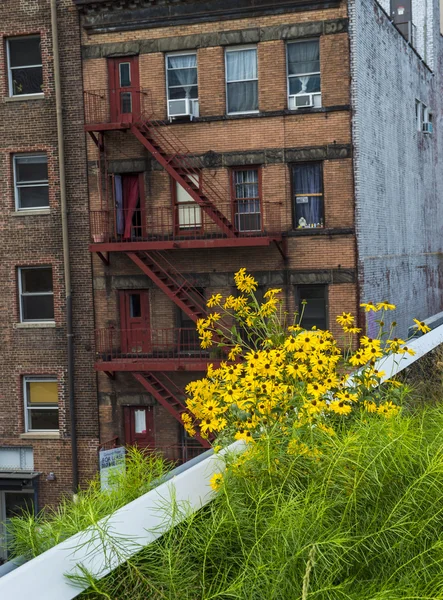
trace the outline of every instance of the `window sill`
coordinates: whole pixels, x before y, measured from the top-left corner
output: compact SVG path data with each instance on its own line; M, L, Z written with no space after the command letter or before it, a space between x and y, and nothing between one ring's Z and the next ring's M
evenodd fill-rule
M354 234L354 230L353 226L348 228L309 228L297 229L289 231L285 234L288 237L318 236L319 235L329 236L334 235L343 235Z
M45 94L43 93L41 94L34 94L28 95L14 96L4 97L3 100L5 103L12 102L26 101L33 100L41 100L45 98Z
M49 322L34 322L16 323L13 328L20 329L25 329L46 328L56 328L56 324L54 320Z
M60 439L60 433L59 431L47 432L39 432L35 431L37 432L29 432L20 434L19 438L24 439Z
M51 212L50 208L42 208L40 209L30 209L18 210L11 213L11 216L16 217L26 216L30 216L49 215Z

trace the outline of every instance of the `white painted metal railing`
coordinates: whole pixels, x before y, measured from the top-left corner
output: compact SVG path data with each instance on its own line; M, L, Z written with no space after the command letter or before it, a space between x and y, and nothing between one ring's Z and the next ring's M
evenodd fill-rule
M0 579L0 598L18 600L71 600L81 593L82 588L74 586L65 575L77 573L79 564L98 578L102 578L145 546L156 540L173 525L186 518L185 511L172 524L166 508L174 502L187 507L187 514L195 512L212 500L214 494L209 485L210 477L224 469L223 455L228 452L241 452L246 445L242 442L236 442L216 455L194 459L188 468L178 468L178 474L141 497L118 510L109 517L103 520L102 524L112 537L127 541L127 545L120 544L118 553L103 545L95 529L88 529L75 535L9 573ZM443 343L443 324L429 333L410 342L408 346L415 351L415 355L395 355L377 360L376 368L384 372L383 381L392 377Z

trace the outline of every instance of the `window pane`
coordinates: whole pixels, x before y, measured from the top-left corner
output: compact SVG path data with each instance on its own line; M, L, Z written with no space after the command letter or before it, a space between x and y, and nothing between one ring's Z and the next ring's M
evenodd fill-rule
M131 77L130 64L128 63L120 63L119 68L120 82L120 86L122 87L126 87L131 85Z
M42 409L28 409L28 429L33 430L59 430L59 424L58 409Z
M43 155L36 155L34 156L15 156L16 178L17 183L32 181L32 182L41 181L48 181L48 175L47 156Z
M28 380L26 383L26 394L28 406L54 405L58 405L58 383L55 381L51 382L49 381Z
M252 82L236 83L229 83L227 88L228 96L228 112L232 113L237 112L245 112L258 110L258 90L257 81L250 81Z
M311 76L297 77L289 77L289 94L292 95L306 93L319 93L321 89L320 84L320 75L309 75Z
M34 269L21 269L22 285L22 293L31 293L52 292L53 287L52 280L52 268L38 268Z
M22 516L27 513L33 514L34 512L33 500L34 500L32 493L9 492L9 491L4 495L5 507L5 512L6 520L16 516Z
M299 310L300 312L303 308L302 301L306 300L308 304L304 305L304 310L302 322L302 326L309 330L314 326L321 329L326 329L326 291L325 286L302 286L298 288Z
M48 186L32 186L26 187L18 188L18 207L22 209L31 208L40 208L49 207L49 190Z
M141 317L141 299L140 294L130 294L130 317L133 318L137 318Z
M171 69L177 69L190 68L197 67L197 59L195 54L190 54L188 55L176 55L167 57L167 66L168 70Z
M296 195L303 194L322 193L322 162L317 162L315 163L306 163L293 166L293 181L294 191Z
M197 83L197 71L196 67L191 69L186 69L168 70L168 86L194 85L198 84Z
M198 99L198 86L183 86L179 87L169 88L169 98L170 100L190 98L191 99Z
M23 320L27 321L54 320L53 294L50 295L26 296L22 296L22 304Z
M288 52L288 75L320 72L319 42L315 40L313 41L303 42L288 44L287 48Z
M234 51L226 53L227 82L253 79L257 79L257 60L256 49L247 49L249 50Z
M9 52L9 59L10 67L17 67L31 65L41 65L42 63L40 43L40 36L31 36L33 37L19 38L11 38L8 40Z
M20 68L11 70L12 85L13 89L12 91L13 95L33 94L42 93L43 91L43 80L42 67L34 67L30 68Z
M135 428L135 433L138 434L146 433L146 412L143 408L142 410L134 410Z
M132 112L132 93L130 92L124 92L120 94L121 102L121 113L123 114L127 114Z

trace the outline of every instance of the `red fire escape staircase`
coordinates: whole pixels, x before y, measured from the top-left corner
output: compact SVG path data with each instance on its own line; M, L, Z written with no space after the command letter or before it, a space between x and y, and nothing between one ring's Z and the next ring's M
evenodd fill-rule
M143 372L145 373L134 372L133 376L177 421L183 424L181 417L187 410L185 403L179 398L184 394L172 381L172 380L163 373L163 377L167 380L167 386L151 372ZM202 437L198 431L194 436L204 448L211 448L209 440Z
M128 252L127 255L173 302L195 322L206 315L205 302L203 298L196 292L195 288L180 272L176 270L163 253L156 251L142 251L138 252Z
M226 203L226 190L218 188L214 182L209 182L206 178L203 182L199 178L204 165L202 161L192 156L188 148L166 127L162 127L155 121L146 120L132 125L131 131L135 136L148 150L156 160L173 178L178 184L182 186L214 223L218 225L227 238L236 238L238 233L227 217L217 208L216 204L222 205ZM197 178L201 183L195 183Z

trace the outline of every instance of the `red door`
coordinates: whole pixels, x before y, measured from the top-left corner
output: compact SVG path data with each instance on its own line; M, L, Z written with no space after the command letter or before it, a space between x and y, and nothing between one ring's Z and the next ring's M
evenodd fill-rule
M127 445L135 445L141 448L155 448L154 425L154 420L153 407L139 406L124 406L125 428L125 441Z
M149 304L148 291L127 290L120 292L121 341L123 353L148 353L151 345L150 340Z
M131 57L108 59L109 90L111 122L130 123L140 116L140 91L139 82L138 55Z

